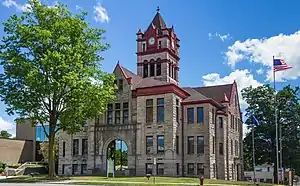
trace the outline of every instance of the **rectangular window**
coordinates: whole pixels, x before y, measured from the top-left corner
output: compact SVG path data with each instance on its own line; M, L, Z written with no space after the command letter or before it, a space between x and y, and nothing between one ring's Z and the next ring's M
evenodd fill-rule
M164 121L164 98L158 98L157 101L157 122L159 123L163 123Z
M153 136L147 136L146 139L146 154L152 154L153 152Z
M197 175L204 175L204 167L202 163L197 163Z
M128 124L129 112L129 107L128 102L124 102L126 103L123 103L123 122L124 124Z
M73 156L79 155L79 139L73 139Z
M142 45L142 51L145 52L146 50L146 44L144 42Z
M143 78L148 77L148 64L146 63L144 64L143 65L143 77L145 77Z
M180 174L180 170L179 172L180 167L179 163L176 163L176 175L179 175Z
M237 140L235 140L235 156L238 156L238 153L239 145Z
M171 78L171 67L172 69L171 64L167 65L169 66L169 74L168 74Z
M232 126L233 130L235 127L234 126L235 116L233 114Z
M113 105L112 104L108 104L107 109L107 122L108 124L112 124L113 122Z
M146 174L148 174L152 175L153 165L152 163L146 163Z
M176 122L179 123L179 99L176 99Z
M156 65L156 76L160 76L161 74L161 64L159 61Z
M155 68L155 67L154 63L150 63L150 77L154 76Z
M158 46L159 49L163 48L162 47L162 43L163 42L159 41Z
M212 110L212 123L215 124L215 111L213 107Z
M188 122L187 120L188 124L190 124L194 123L194 108L187 108L187 118Z
M88 140L86 139L82 139L82 155L87 155L88 153Z
M163 153L165 149L164 148L164 136L157 136L157 153Z
M72 164L72 175L75 175L78 170L78 164Z
M157 175L162 176L164 175L164 164L162 163L157 163Z
M219 154L222 155L224 154L224 150L223 143L219 143Z
M192 136L188 136L188 150L187 154L194 154L194 137Z
M179 154L179 136L176 136L176 153Z
M174 70L173 74L174 72L174 80L177 80L177 71L175 66Z
M123 80L121 79L119 79L118 90L118 91L122 92L123 90Z
M63 163L62 168L62 175L66 174L65 173L65 165Z
M147 99L146 102L146 123L152 123L153 121L153 99Z
M66 142L63 142L63 153L62 154L64 158L65 156L65 148Z
M194 164L192 163L188 163L188 172L187 170L188 175L194 175Z
M231 145L231 155L233 155L234 154L233 149L233 140L230 141Z
M219 128L223 128L223 117L219 117Z
M215 154L215 136L211 137L213 138L213 153L211 154Z
M213 167L213 177L216 178L216 164L214 162Z
M83 175L87 173L87 164L81 164L81 175Z
M115 122L116 124L120 124L121 118L121 113L120 108L121 110L121 104L119 103L115 103Z
M197 123L203 123L204 121L204 116L203 118L204 112L203 111L203 107L197 107Z
M202 136L198 136L197 139L197 154L201 154L204 153L204 137Z

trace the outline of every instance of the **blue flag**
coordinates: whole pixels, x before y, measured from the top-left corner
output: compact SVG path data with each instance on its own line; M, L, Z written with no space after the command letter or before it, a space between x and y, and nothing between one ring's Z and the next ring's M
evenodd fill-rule
M255 116L253 114L251 117L251 123L256 126L260 125L259 124L259 123Z

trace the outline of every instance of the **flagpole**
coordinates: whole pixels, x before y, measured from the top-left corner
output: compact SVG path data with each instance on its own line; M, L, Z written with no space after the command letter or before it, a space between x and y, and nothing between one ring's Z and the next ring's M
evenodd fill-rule
M273 72L274 88L274 108L275 112L274 110L275 117L276 139L276 165L277 173L276 171L277 175L277 184L279 184L279 159L278 154L279 156L278 151L278 131L277 116L277 109L276 94L275 77L274 62L274 55L273 58Z
M254 142L255 144L254 131L254 122L252 125L252 146L253 160L253 180L254 184L256 181L255 166L256 162L255 164L255 146Z

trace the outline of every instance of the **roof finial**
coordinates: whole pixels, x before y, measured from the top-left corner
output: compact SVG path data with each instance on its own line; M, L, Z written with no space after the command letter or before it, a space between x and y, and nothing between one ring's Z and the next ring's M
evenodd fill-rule
M159 6L158 5L157 10L158 14L160 10Z

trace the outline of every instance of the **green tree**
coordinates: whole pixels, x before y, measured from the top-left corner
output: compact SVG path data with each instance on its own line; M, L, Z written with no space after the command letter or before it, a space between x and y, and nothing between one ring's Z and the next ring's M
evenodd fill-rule
M96 117L105 111L107 103L112 102L115 97L115 91L114 78L113 74L109 74L102 71L100 67L100 62L103 58L99 54L108 48L108 44L103 43L103 36L104 30L97 28L91 28L85 19L87 12L82 12L78 14L74 15L63 5L59 3L54 7L49 7L38 0L29 0L30 11L23 12L21 16L13 15L4 23L4 29L5 35L0 46L0 61L4 71L0 76L0 94L2 98L7 106L6 110L8 114L17 114L20 119L30 119L33 124L39 123L43 125L49 123L49 133L45 130L47 138L49 139L49 176L51 180L55 177L54 152L54 142L56 132L62 129L70 133L74 133L81 130L82 123L86 120Z
M0 133L0 138L8 139L11 138L12 135L9 133L7 133L9 132L5 130L1 130Z
M48 142L44 142L40 143L39 155L40 153L43 157L43 161L45 162L48 162L49 158L48 159L49 152L48 154L49 144ZM53 147L54 151L53 149L54 153L54 161L57 162L58 160L58 151L59 151L58 147L59 143L58 145L58 140L59 139L55 138L55 142Z
M276 137L274 107L274 90L269 84L255 88L251 87L251 86L242 90L242 96L250 106L246 110L246 116L250 116L253 113L259 121L259 126L255 127L255 155L257 164L264 164L262 163L274 164L275 169L274 174L275 180L277 180L276 167ZM300 145L298 136L300 123L299 113L299 88L292 89L289 85L278 92L276 96L277 100L278 125L281 126L282 130L283 167L291 167L291 165L299 167L299 157L299 149ZM244 140L244 158L246 166L244 166L249 168L253 166L252 161L252 133L249 131ZM246 124L250 125L251 123L247 119Z

